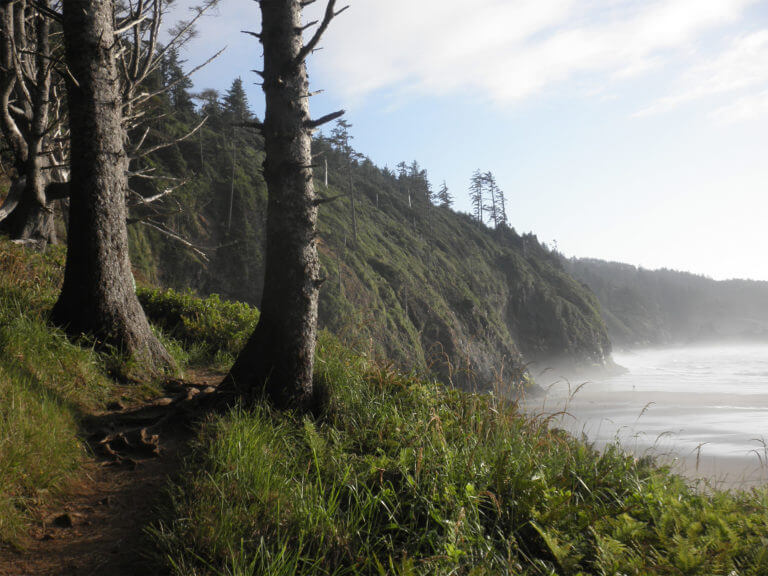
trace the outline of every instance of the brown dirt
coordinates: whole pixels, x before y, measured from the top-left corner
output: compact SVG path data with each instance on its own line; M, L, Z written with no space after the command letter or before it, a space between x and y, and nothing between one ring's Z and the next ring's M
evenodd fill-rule
M205 371L189 372L185 380L169 382L167 397L151 403L122 410L92 415L84 420L83 434L93 453L84 464L76 481L65 487L62 496L35 511L35 520L28 536L18 550L0 546L0 576L88 576L92 575L127 576L153 576L165 573L148 552L151 548L144 529L157 517L157 507L168 478L177 471L183 449L194 430L194 423L201 414L201 399L206 398L221 379L221 374Z

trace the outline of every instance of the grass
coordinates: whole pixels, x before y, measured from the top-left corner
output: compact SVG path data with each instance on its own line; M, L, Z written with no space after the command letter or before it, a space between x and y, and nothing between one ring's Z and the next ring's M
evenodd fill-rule
M119 354L95 351L85 340L74 342L47 322L49 312L56 300L63 275L64 249L50 246L45 253L35 253L5 240L0 240L0 542L21 545L35 506L59 492L69 479L74 478L87 452L78 435L80 418L85 414L102 409L112 398L131 403L158 392L152 383L136 386L120 386L113 377L127 374L140 375L141 366L128 366ZM183 294L142 289L139 294L156 322L155 329L182 366L204 361L225 368L259 314L246 306L221 301L213 297L202 300Z
M3 240L0 244L0 541L19 543L27 523L31 506L58 489L76 471L85 451L77 437L79 415L103 403L114 391L113 384L105 374L102 359L94 351L71 343L64 334L46 324L47 312L54 303L61 277L63 251L54 248L43 254L32 253Z
M498 396L465 394L399 371L347 348L324 332L319 347L315 383L326 391L327 403L315 416L275 412L263 404L207 417L182 471L170 487L162 518L151 527L158 559L177 575L310 575L383 574L664 575L765 575L768 571L768 490L744 492L698 491L651 460L635 460L613 445L600 452L549 425L548 420L526 417ZM62 251L33 254L7 242L0 242L0 541L20 543L32 509L76 474L85 452L77 436L79 417L125 391L107 376L115 359L73 342L45 323L61 278ZM258 318L254 310L213 299L199 300L188 294L143 290L140 298L176 353L203 362L227 361Z
M205 575L484 574L706 575L762 575L768 573L768 491L698 493L681 478L647 460L636 460L612 445L601 453L560 431L550 429L546 420L529 418L496 397L464 394L396 371L347 350L326 334L321 340L316 383L327 389L329 400L323 414L313 417L274 412L264 405L208 419L184 471L172 487L164 519L152 528L160 556L175 575Z
M170 345L183 365L211 365L221 368L228 368L255 328L259 317L259 311L245 303L222 300L216 293L206 298L195 297L191 292L178 292L171 289L163 290L140 286L137 293L147 316L156 328L162 330L166 340L173 340Z

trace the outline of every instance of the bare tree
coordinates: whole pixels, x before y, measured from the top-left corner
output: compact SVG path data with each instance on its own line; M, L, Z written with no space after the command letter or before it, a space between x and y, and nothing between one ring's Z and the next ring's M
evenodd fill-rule
M16 179L0 211L0 226L14 238L55 241L52 202L68 197L68 132L63 103L63 79L68 76L61 61L63 50L60 39L52 42L52 22L58 30L63 16L57 11L60 3L51 3L47 0L18 0L0 3L0 128L14 155ZM191 74L209 62L220 53L174 81L150 90L147 81L158 69L166 57L184 45L194 35L194 25L218 0L205 0L193 9L193 17L172 27L169 41L163 47L159 43L164 17L171 0L130 0L114 9L115 39L113 50L118 60L123 124L135 137L128 151L132 178L151 179L159 191L143 197L129 188L128 192L132 197L130 205L145 207L168 196L177 186L168 186L170 180L150 173L151 169L135 168L141 159L164 148L172 146L194 134L206 119L185 135L146 147L151 124L158 119L152 104L160 94L173 90ZM130 222L146 224L181 242L157 220L147 221L153 213L145 210L145 217L133 218Z
M63 129L61 123L61 76L56 71L62 47L51 42L51 15L55 13L48 0L30 1L0 2L0 128L13 157L14 179L8 196L0 209L0 227L13 238L52 242L56 239L52 204L56 194L47 186L58 177L62 177Z
M268 190L265 276L260 319L256 329L230 371L227 384L249 399L264 394L277 407L304 407L311 401L316 331L318 293L321 282L316 240L317 199L312 176L311 130L341 116L343 111L327 115L317 120L310 119L308 85L305 59L316 47L332 19L345 9L335 11L335 0L329 0L323 18L311 39L303 44L302 8L306 1L297 0L261 1L262 31L250 33L259 38L264 48L263 88L266 99L266 110L263 125L257 124L264 136L266 155L264 174Z
M87 333L94 335L100 343L114 346L142 362L150 371L172 366L173 360L152 332L134 291L129 257L126 218L127 167L126 138L123 122L123 99L114 53L115 39L113 0L63 0L63 25L67 64L71 77L67 85L71 131L71 176L70 227L68 237L68 254L62 291L52 313L52 320L74 334Z

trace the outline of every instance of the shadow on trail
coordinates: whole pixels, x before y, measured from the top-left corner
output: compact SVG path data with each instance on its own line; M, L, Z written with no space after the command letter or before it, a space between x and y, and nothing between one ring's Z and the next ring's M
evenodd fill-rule
M197 430L200 422L217 403L216 386L222 378L220 374L191 371L187 380L168 381L164 386L166 395L144 405L127 408L115 402L109 405L107 412L82 416L81 436L91 452L77 480L67 487L60 498L35 512L35 523L22 550L0 550L0 576L40 576L57 575L80 576L108 574L112 576L152 576L164 574L145 531L147 526L157 520L167 480L178 473L186 446Z

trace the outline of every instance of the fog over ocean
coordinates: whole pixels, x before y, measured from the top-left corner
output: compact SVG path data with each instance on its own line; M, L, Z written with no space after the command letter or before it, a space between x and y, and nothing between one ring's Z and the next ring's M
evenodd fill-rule
M569 380L553 371L537 375L536 382L549 390L545 398L528 398L524 406L528 412L545 414L565 410L569 413L557 418L557 425L577 434L584 433L598 448L617 439L626 449L638 455L652 454L673 465L674 469L691 477L705 477L724 487L744 487L768 482L767 450L762 441L768 442L768 343L762 344L725 344L684 348L650 349L614 354L614 361L627 369L626 373L587 380Z

